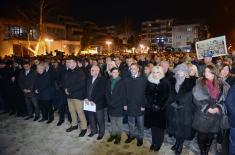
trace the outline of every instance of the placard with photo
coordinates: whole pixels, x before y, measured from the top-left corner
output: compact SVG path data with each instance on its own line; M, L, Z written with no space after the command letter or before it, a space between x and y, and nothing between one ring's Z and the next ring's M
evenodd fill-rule
M197 58L199 59L203 59L205 55L206 56L209 55L213 57L223 56L228 54L227 51L226 39L225 36L221 36L219 37L213 38L197 42L196 43L195 45L196 47Z

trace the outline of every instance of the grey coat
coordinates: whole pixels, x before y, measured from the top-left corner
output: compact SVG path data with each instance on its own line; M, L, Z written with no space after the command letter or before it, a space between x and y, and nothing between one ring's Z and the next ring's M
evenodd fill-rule
M226 99L230 86L225 81L221 80L219 80L220 86L220 91L219 96L216 102L212 100L210 96L209 91L206 87L201 85L201 82L202 78L201 78L197 80L196 85L193 90L193 94L195 107L194 117L193 126L194 129L201 132L211 133L215 133L219 132L220 128L220 121L221 115L219 114L211 114L207 112L208 109L217 107L221 109ZM206 118L207 119L202 119L202 117Z

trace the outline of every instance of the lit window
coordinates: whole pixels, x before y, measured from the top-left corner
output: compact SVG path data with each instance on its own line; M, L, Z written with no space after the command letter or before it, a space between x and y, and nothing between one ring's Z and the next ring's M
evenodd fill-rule
M192 30L191 26L190 28L187 28L188 33L189 32L193 31Z

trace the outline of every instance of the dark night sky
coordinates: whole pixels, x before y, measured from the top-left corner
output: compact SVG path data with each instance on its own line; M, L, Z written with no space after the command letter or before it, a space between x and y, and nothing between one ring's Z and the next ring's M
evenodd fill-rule
M99 25L106 25L117 24L127 18L132 20L135 28L139 26L140 22L144 20L150 20L158 18L166 18L171 17L184 20L197 19L202 19L206 21L210 25L210 30L214 35L229 34L231 35L232 30L235 30L235 0L151 0L144 0L140 1L136 0L128 0L124 1L120 0L46 0L53 8L50 15L60 13L72 16L79 20L90 20L95 22ZM11 14L15 14L15 8L17 7L22 8L20 7L26 8L34 3L40 0L1 0L0 5L0 15L5 16L11 12Z

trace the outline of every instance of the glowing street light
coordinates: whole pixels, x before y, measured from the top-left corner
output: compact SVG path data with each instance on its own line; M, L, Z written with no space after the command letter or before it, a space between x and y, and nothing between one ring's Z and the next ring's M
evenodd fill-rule
M45 38L45 41L48 45L48 49L50 53L51 50L51 43L55 41L53 39Z
M146 47L142 44L139 45L141 49L144 49Z
M53 39L45 38L45 42L50 43L54 41Z
M132 53L135 53L135 47L132 47Z
M108 47L108 51L111 52L110 49L110 47L112 43L111 41L106 41L106 43Z

